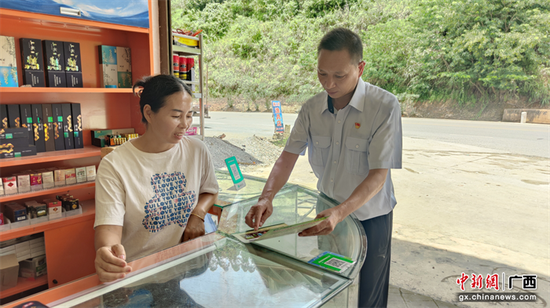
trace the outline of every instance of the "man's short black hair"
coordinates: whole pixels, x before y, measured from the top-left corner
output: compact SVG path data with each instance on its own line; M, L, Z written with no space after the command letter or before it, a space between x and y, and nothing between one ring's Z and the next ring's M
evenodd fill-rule
M318 56L322 49L333 51L347 50L349 52L351 59L354 64L357 64L362 61L363 48L361 38L355 33L348 29L344 28L336 28L324 35L320 42L318 46Z

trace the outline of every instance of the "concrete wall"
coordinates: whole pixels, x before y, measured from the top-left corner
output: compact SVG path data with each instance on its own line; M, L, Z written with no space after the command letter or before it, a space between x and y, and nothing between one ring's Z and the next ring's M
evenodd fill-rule
M522 111L527 113L526 123L550 124L550 109L505 109L503 115L502 121L509 122L520 122Z

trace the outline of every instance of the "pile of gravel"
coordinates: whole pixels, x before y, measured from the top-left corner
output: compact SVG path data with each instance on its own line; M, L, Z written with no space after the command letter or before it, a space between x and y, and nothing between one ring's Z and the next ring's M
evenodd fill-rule
M235 156L240 166L263 165L270 165L276 161L283 149L271 143L268 138L260 137L254 135L254 136L243 139L221 139L217 137L205 137L204 142L211 154L213 159L214 165L216 169L225 169L225 159L230 157Z

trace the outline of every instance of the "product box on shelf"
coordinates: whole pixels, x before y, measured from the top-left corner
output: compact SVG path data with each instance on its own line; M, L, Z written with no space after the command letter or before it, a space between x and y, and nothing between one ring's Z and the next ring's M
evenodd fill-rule
M45 87L44 72L42 49L42 44L40 39L22 38L20 40L21 51L21 55L23 72L23 83L26 85L30 85L33 87Z
M74 168L68 168L70 169L65 169L65 177L66 185L71 185L76 184L76 173Z
M26 208L22 205L15 202L11 202L4 204L4 208L3 210L4 216L10 220L10 221L15 223L16 222L27 220L27 212Z
M25 85L29 85L33 87L45 87L44 72L42 71L24 71L23 78L24 76L24 83Z
M4 225L4 220L3 213L0 212L0 225Z
M122 47L116 47L117 51L117 68L118 88L131 88L133 84L132 81L131 58L131 52L130 48Z
M5 139L0 139L0 158L11 158L24 156L35 155L36 153L35 147L28 144L28 139L25 137L21 138Z
M62 213L62 209L61 202L57 200L53 199L44 199L43 201L47 204L48 208L48 214L49 220L60 218L62 218L63 214Z
M42 118L43 117L42 104L31 104L32 111L33 123L34 139L34 143L36 147L36 152L46 152L44 137L44 122Z
M19 264L15 253L11 254L0 256L0 291L2 291L16 286L18 280Z
M0 87L18 87L17 65L16 60L16 54L15 41L14 37L4 36L0 36L0 77Z
M96 173L96 165L86 166L87 181L95 181Z
M180 56L179 59L180 64L179 67L180 71L179 72L179 78L182 80L187 80L188 69L187 68L187 57Z
M11 128L20 128L21 126L21 119L20 115L19 106L18 104L11 104L7 105L8 112L9 126Z
M29 142L29 145L34 145L33 123L32 110L31 105L29 104L20 104L19 107L20 107L21 125L22 127L27 129L28 138Z
M79 167L75 169L76 175L77 183L83 183L87 181L86 172L86 167Z
M3 104L0 104L0 129L4 129L9 128L9 123L7 109L7 105Z
M55 170L54 173L54 178L55 186L57 187L66 185L65 174L65 170L63 169L59 170Z
M24 202L27 209L27 211L30 215L31 218L36 218L43 217L47 216L48 212L48 209L46 204L42 203L38 203L37 201L34 200L30 201Z
M13 176L9 176L11 177L3 177L2 180L3 183L4 193L6 195L16 194L18 191L17 182L17 178Z
M62 108L61 104L52 104L52 111L54 123L54 138L55 150L57 151L66 149L65 148L64 133Z
M0 130L0 139L10 140L11 139L23 139L28 137L28 133L26 128L8 128Z
M43 189L42 180L42 174L40 173L32 173L30 174L31 190L34 191L38 191Z
M20 193L24 193L32 191L31 190L30 174L23 174L21 175L17 175L18 188L18 192Z
M54 172L52 171L46 171L42 172L42 181L43 189L47 189L54 188L55 186L54 176Z
M42 121L43 119L44 133L44 139L46 151L55 151L54 130L54 125L52 105L50 104L42 104L43 116Z
M59 41L43 40L43 47L45 59L45 65L47 73L46 78L46 85L49 87L66 87L66 79L64 67L64 58L63 51L64 47L63 42Z
M82 88L83 86L82 73L80 72L66 72L66 79L67 87L77 87Z
M179 55L177 54L173 54L173 72L172 70L173 75L179 78Z
M63 51L65 60L65 65L66 79L67 87L83 87L82 76L81 58L80 49L80 44L72 42L64 42L64 47Z
M39 256L28 260L24 260L19 263L20 266L19 271L19 276L26 278L35 278L47 274L46 260L46 256Z
M74 144L73 123L71 105L71 104L66 103L68 104L61 104L63 117L63 125L65 149L74 149Z
M81 111L81 107L80 103L71 103L71 107L73 123L73 127L74 145L75 148L83 148L83 141L82 130L83 124Z
M134 128L127 128L125 129L109 129L95 130L91 130L91 133L92 145L100 147L110 146L109 145L106 141L106 139L110 136L119 135L134 134L135 132Z
M101 87L106 88L116 88L118 83L117 52L117 47L111 46L101 45L98 46L99 58L100 73L101 79Z

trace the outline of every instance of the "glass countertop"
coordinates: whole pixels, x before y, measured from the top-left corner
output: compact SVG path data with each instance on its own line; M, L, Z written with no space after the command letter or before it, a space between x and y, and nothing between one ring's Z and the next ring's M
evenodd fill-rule
M366 236L362 227L353 214L339 223L331 234L319 236L300 237L296 234L288 235L254 242L253 244L268 248L295 259L306 263L323 252L327 251L349 257L356 261L354 265L343 272L338 274L348 278L355 278L359 271L366 256ZM311 190L295 185L286 185L276 196L273 201L273 213L265 222L264 227L281 223L292 224L314 219L319 211L320 212L337 204ZM247 231L252 229L245 223L244 218L252 206L256 204L258 198L253 198L234 203L224 207L218 227L218 232L228 235Z
M176 259L111 284L104 284L87 294L74 296L70 299L61 300L51 304L67 307L252 307L317 307L351 284L350 280L292 259L261 247L241 243L229 238L224 238L203 249L185 254Z
M215 205L222 208L227 205L240 201L253 198L258 198L262 191L265 185L266 181L265 179L244 175L242 176L245 178L246 186L240 190L236 190L229 174L229 172L216 170L216 177L219 185L218 200L224 201L222 205L217 203ZM287 184L283 187L294 186L291 184Z

